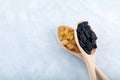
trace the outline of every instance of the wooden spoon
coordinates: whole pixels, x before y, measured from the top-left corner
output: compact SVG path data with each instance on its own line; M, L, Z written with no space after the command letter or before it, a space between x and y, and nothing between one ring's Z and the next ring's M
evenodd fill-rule
M84 58L83 58L81 53L80 52L78 53L74 51L72 51L67 48L63 45L62 46L61 42L59 38L59 37L58 33L59 35L58 30L60 28L57 28L57 32L56 33L58 34L56 34L58 41L63 48L67 51L73 55L77 57L83 61L84 61ZM95 65L95 69L96 73L100 80L109 80L107 76L96 66ZM60 25L62 26L69 27L70 28L69 26L65 25ZM73 28L71 28L71 29L72 29Z

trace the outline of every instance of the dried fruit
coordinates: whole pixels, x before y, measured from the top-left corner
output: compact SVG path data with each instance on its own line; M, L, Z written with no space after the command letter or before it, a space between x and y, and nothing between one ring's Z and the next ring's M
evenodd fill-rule
M65 33L62 31L61 33L60 31L60 36L64 36Z
M69 32L67 36L66 34L68 40L69 38L70 40L70 36L74 33L70 32Z
M79 44L80 42L81 47L85 47L86 46L84 42L80 41Z
M77 46L78 45L74 46L74 51L78 53L80 52Z
M69 47L67 48L71 50L74 49L74 45L70 43L65 46Z
M91 34L90 38L93 40L96 40L97 38L96 34L92 31L89 33Z
M69 31L66 27L65 30L65 35L68 35Z
M60 32L64 31L65 27L63 26L61 27L59 27L59 32Z
M96 34L92 31L90 26L89 26L87 21L86 21L84 22L83 22L79 24L78 23L78 27L76 31L77 31L77 35L79 42L80 45L84 50L87 54L91 54L91 52L93 48L97 48L96 42L97 38Z
M60 40L62 45L64 45L64 47L68 48L68 49L77 53L81 53L80 52L76 44L74 37L74 30L72 28L63 26L60 26L59 29L59 34L58 32L59 38Z
M73 29L69 28L71 27L66 27L66 28L69 32L73 32Z
M69 39L71 40L75 39L74 38L73 34L72 34Z
M64 40L60 42L64 45L67 45L68 43L68 41L66 40Z
M76 44L75 40L72 40L71 43L75 45L76 45Z

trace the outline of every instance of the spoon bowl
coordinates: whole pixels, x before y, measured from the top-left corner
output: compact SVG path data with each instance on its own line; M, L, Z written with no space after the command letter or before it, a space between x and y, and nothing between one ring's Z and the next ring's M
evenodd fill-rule
M69 28L73 30L72 28L66 25L61 25L57 28L56 34L57 32L56 37L57 35L57 39L60 45L67 51L73 55L80 58L82 60L83 60L82 56L81 56L79 51L77 54L77 52L69 50L68 48L63 45L62 44L59 38L59 28L62 26L67 27L65 28Z
M78 24L80 24L84 22L85 21L79 21L76 26L74 32L75 36L74 34L75 38L75 40L79 49L81 52L81 54L87 66L89 75L89 79L92 80L96 80L97 78L96 79L95 68L95 61L96 53L96 49L92 49L91 54L89 55L86 53L80 45L79 42L77 30L78 28Z

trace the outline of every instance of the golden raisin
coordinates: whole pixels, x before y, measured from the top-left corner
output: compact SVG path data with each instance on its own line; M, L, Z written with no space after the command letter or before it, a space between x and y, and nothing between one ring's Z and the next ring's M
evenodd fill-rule
M74 45L70 43L68 44L67 45L68 49L72 50L73 48L74 50Z
M59 33L59 38L61 42L62 46L63 45L70 50L78 53L80 52L76 44L74 37L74 30L73 29L69 27L62 26L60 28L59 26L59 31L58 35Z
M68 43L68 41L67 40L63 40L62 42L61 40L62 45L67 45Z
M65 28L65 35L68 35L69 32L67 28Z

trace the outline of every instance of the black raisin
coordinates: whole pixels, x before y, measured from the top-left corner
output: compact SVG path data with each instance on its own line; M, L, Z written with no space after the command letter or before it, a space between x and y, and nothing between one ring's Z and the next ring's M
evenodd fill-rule
M85 30L87 31L84 31L84 33L87 39L91 38L90 37L90 35L89 30Z
M87 54L91 54L91 52L90 50L89 52L87 48L83 48L84 50Z
M78 23L78 27L76 31L77 31L77 35L79 42L80 45L87 54L91 54L91 52L93 48L97 48L96 41L97 37L95 33L92 31L90 26L89 26L87 21L83 22L79 24Z
M97 46L95 42L93 45L93 48L97 48Z
M88 25L88 22L86 21L83 22L78 24L78 27L83 27Z
M78 27L77 32L81 32L82 31L81 27Z
M87 26L89 24L87 23L89 22L85 21L83 22L84 26Z
M81 46L81 47L85 47L86 46L84 42L80 41L79 42Z
M90 36L92 40L96 40L97 38L96 34L92 31L90 32L91 36Z
M80 36L80 39L82 42L86 42L87 39L84 34L80 34L82 35L78 35Z
M87 40L86 42L87 46L86 44L88 50L91 51L93 47L89 40Z
M84 27L88 30L91 30L90 25L88 25Z

